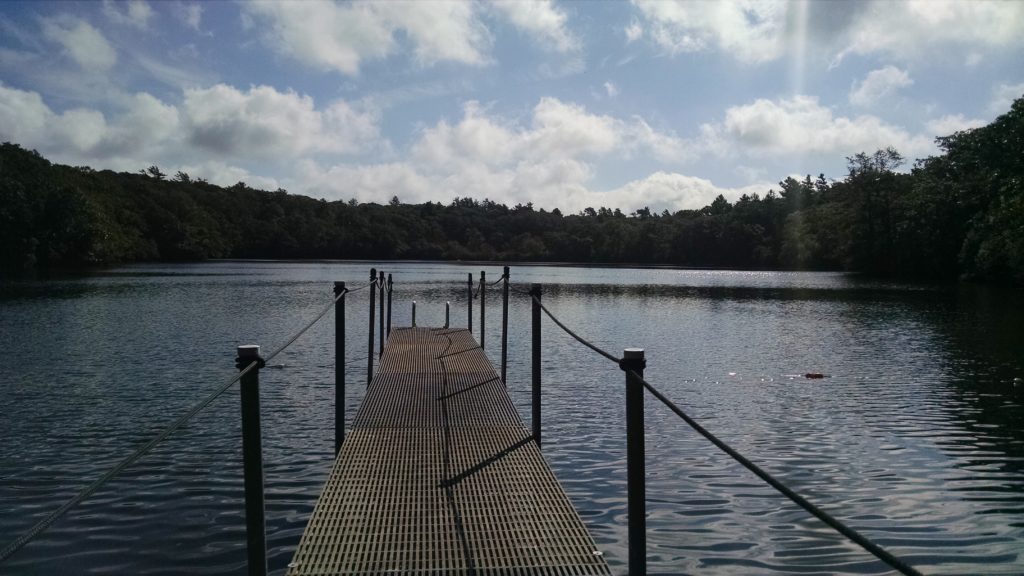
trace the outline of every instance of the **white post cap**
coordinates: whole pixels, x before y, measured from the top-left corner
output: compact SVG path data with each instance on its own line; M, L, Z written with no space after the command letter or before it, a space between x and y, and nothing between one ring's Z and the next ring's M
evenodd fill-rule
M259 357L260 353L260 345L250 344L248 345L239 345L237 348L237 353L239 358L254 358Z

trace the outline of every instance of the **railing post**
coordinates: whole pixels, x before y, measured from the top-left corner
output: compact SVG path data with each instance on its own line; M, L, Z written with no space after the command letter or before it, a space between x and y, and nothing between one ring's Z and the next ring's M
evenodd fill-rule
M412 301L411 314L412 323L412 327L416 327L416 301Z
M248 572L249 576L265 576L267 571L264 505L264 482L262 462L259 391L259 370L263 365L259 345L243 345L237 347L236 367L241 371L256 361L258 365L243 376L240 383L242 431L244 484Z
M480 280L479 297L481 302L480 305L480 338L479 338L481 350L485 349L485 311L486 313L485 304L485 271L481 271L480 276Z
M334 282L334 294L338 300L335 306L335 387L335 456L339 453L345 434L345 410L346 406L345 389L345 335L346 331L345 320L345 282Z
M619 366L626 374L626 417L627 455L628 539L629 556L628 573L632 576L644 576L646 572L646 530L645 485L644 387L641 381L646 363L644 350L637 348L626 348Z
M473 290L473 277L472 273L468 273L467 288L467 304L468 308L467 317L467 327L471 335L473 326L473 320L472 322L473 314L472 306L473 296L472 292Z
M380 271L379 276L379 291L380 299L379 322L379 348L378 355L382 356L383 352L385 336L385 275L383 271Z
M450 301L446 301L445 306L445 320L444 329L448 329L450 325Z
M505 265L503 276L504 280L503 287L503 307L502 330L501 374L502 383L507 385L506 374L507 376L507 357L508 335L508 316L509 294L509 267Z
M531 421L533 438L537 445L541 445L541 310L539 302L542 292L541 284L531 284L530 292L532 304L532 352L531 356L532 392L532 416Z
M392 303L393 281L392 275L389 272L387 282L387 326L386 328L388 337L390 337L392 318Z
M367 365L367 387L372 380L373 375L374 357L374 331L375 309L375 303L376 291L372 285L370 286L369 311L368 350ZM370 279L371 283L376 282L376 270L371 267L370 274Z

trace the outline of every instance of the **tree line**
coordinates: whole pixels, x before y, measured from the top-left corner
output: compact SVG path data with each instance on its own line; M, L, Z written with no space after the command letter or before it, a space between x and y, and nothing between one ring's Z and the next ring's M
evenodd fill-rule
M146 261L184 261L220 258L414 259L622 263L753 269L846 270L883 276L941 280L968 278L1002 282L1024 282L1024 97L991 124L936 139L942 153L915 162L909 171L900 171L905 159L893 148L848 157L848 172L842 180L785 178L776 189L730 201L720 196L703 209L656 213L644 207L625 214L618 208L588 208L575 215L464 197L448 203L403 204L395 197L387 204L318 200L284 191L260 191L241 183L223 188L180 172L170 178L155 166L132 174L53 164L35 152L10 143L0 145L0 267L8 272Z

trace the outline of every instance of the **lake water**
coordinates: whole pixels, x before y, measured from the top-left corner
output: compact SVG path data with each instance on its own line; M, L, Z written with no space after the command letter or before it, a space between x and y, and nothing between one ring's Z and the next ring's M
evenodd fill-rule
M1024 298L1012 291L971 287L936 287L879 283L839 274L546 267L512 268L514 286L543 282L545 304L569 326L618 356L626 346L647 349L647 379L715 433L798 491L928 574L1024 574L1024 386L1012 382L1024 376ZM235 345L255 342L274 350L330 300L333 280L363 285L372 265L394 274L394 325L409 325L410 300L417 300L419 325L441 325L445 299L452 302L452 324L466 325L466 272L499 278L500 266L412 263L217 262L191 265L136 265L84 278L0 284L0 546L7 544L233 375ZM238 393L235 386L164 443L1 566L3 574L245 574L245 548ZM652 397L647 397L649 567L653 573L715 573L888 574L886 567L778 495L686 427ZM625 573L626 525L623 374L616 366L578 344L544 319L544 452L615 572ZM333 323L330 315L261 372L270 569L284 572L329 470L333 449ZM514 293L510 309L509 391L525 420L529 417L529 298ZM365 390L367 290L347 295L350 419ZM500 291L488 291L486 352L500 362ZM825 373L820 381L801 378L807 372Z

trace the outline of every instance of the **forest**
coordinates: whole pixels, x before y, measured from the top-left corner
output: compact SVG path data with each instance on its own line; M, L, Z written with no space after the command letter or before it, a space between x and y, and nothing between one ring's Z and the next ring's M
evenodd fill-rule
M774 189L730 202L721 196L703 209L656 213L642 206L625 213L619 208L588 208L575 215L520 205L511 207L470 195L444 203L403 204L395 197L387 204L319 200L281 190L259 191L241 183L223 188L180 172L168 177L156 165L132 174L58 165L13 143L0 144L0 268L8 275L59 268L95 267L138 261L189 261L216 258L321 259L399 259L614 263L746 269L842 270L886 277L941 281L963 279L1024 284L1024 101L1023 97L991 124L936 139L941 153L906 166L906 160L893 148L848 157L848 173L840 180L786 178Z

